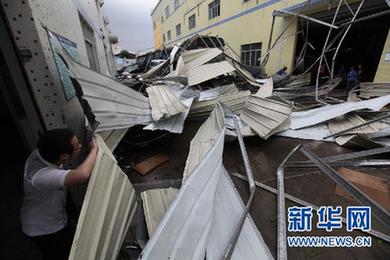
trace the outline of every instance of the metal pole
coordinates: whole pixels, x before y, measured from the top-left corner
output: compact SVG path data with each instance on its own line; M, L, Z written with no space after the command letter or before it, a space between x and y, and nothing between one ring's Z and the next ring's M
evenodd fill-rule
M320 58L317 74L316 80L316 84L315 97L316 101L318 101L318 89L319 83L320 69L322 64L323 58L324 54L325 56L325 51L327 47L327 44L328 42L333 28L330 28L328 32ZM334 16L332 22L332 24L334 24L339 11L343 0L339 0L339 2Z
M278 235L277 240L277 260L287 260L287 242L286 225L286 221L285 214L286 216L285 203L284 178L284 170L287 160L303 145L298 145L292 150L290 152L278 168L276 173L277 177L277 202L278 208L277 210L278 214L277 231Z
M246 218L249 211L251 207L254 195L256 189L254 179L253 173L251 167L246 149L237 119L237 116L231 112L229 108L221 102L221 105L224 111L226 116L233 118L234 124L236 130L240 148L247 176L249 185L250 195L248 200L246 204L245 210L242 215L234 231L233 235L230 240L223 259L227 260L231 259L233 253L240 234Z
M278 12L284 13L286 14L295 15L297 16L308 20L322 25L327 26L334 29L338 29L339 27L333 24L330 24L314 18L301 14L287 11L285 10L278 10Z

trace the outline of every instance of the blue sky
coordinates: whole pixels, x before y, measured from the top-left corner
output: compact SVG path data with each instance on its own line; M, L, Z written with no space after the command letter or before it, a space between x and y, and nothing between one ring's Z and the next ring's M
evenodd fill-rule
M155 5L157 4L158 0L106 0L103 7L105 12L109 19L112 34L118 36L120 45L125 49L132 51L136 51L153 47L153 34L152 23L150 14Z

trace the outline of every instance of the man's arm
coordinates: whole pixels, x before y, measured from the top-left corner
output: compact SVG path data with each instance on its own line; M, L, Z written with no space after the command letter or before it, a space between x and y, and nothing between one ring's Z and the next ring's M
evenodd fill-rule
M90 144L90 151L88 155L84 161L75 169L71 170L65 177L64 186L67 187L74 185L83 183L87 181L91 174L95 164L97 155L98 147L97 147L95 138L93 138Z

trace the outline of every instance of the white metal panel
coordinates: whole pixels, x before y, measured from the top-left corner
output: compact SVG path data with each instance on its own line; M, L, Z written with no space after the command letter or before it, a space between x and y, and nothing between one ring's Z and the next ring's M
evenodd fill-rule
M305 111L299 112L293 112L290 119L291 121L290 129L297 129L302 128L320 123L328 120L345 114L354 111L362 109L368 109L378 111L386 105L390 103L390 95L373 99L365 101L351 102L347 102L340 104L333 105L329 105L322 107Z
M73 60L64 48L60 54L64 59L68 65L72 77L77 80L83 92L82 98L86 100L91 108L91 112L96 116L96 120L100 123L97 130L100 131L114 129L127 128L137 124L148 124L151 120L151 113L148 98L128 87L102 74L100 74Z
M199 94L199 99L198 97L197 101L202 101L211 100L218 97L222 95L234 93L238 93L239 91L233 82L232 84L221 86L202 91Z
M122 241L123 235L127 230L125 229L129 218L132 218L136 209L136 197L135 192L128 178L118 166L116 161L111 152L105 144L102 138L98 134L97 141L99 150L95 166L90 178L77 226L70 254L69 259L116 259Z
M222 161L222 156L224 140L224 130L219 135L214 146L210 150L196 168L193 173L182 186L180 190L157 229L148 242L139 259L169 259L173 260L190 259L204 259L206 247L206 241L212 215L214 202L214 196L219 178L223 172Z
M151 114L154 121L158 121L164 118L168 118L186 111L188 107L185 106L179 99L171 90L168 86L162 85L154 85L147 88L146 90L149 96L150 103L151 109Z
M390 94L390 83L377 83L365 82L361 82L360 85L360 92L359 97L363 98L367 98L383 96L388 95Z
M164 118L156 122L151 123L142 129L149 130L166 130L172 133L182 133L184 126L184 124L190 110L190 108L194 98L190 98L181 101L183 105L187 107L185 111L180 113L180 114L175 115L168 118Z
M253 95L252 95L247 102L244 107L241 114L240 113L240 118L258 134L261 138L267 139L271 135L277 131L280 130L280 126L288 119L291 113L291 106L283 102L279 101L269 98L263 98Z
M140 194L142 199L146 222L149 236L152 236L158 225L168 209L172 202L175 198L177 193L178 193L178 189L174 188L168 188L164 189L154 189L145 191Z
M221 62L207 64L193 68L193 69L188 71L187 76L188 74L188 85L191 86L195 85L214 78L221 75L231 72L235 70L233 66L228 62L227 61L223 61Z
M221 54L222 52L220 49L216 48L206 48L204 49L198 49L194 50L184 51L181 54L181 58L182 56L185 65L183 73L185 73L199 66L204 64L209 61Z
M355 114L348 114L343 116L337 117L329 121L328 124L331 133L334 134L362 124L366 123L366 120ZM379 130L384 129L389 127L389 125L387 124L382 123L378 122L374 122L374 123L354 129L347 132L344 134L365 134L378 132Z
M190 110L189 117L208 117L210 113L218 102L222 103L228 106L231 111L237 114L241 113L241 110L251 94L250 91L240 91L236 93L230 93L222 95L214 99L204 101L194 102Z
M183 174L183 183L185 181L199 163L202 158L203 158L213 145L220 132L222 131L225 125L224 114L223 110L219 104L217 104L206 121L203 123L191 141L190 146L189 152Z

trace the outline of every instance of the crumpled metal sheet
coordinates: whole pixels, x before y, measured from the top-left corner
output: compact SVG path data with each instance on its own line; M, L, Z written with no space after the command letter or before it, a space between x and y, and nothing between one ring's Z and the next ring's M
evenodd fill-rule
M221 61L223 62L218 62L199 66L192 69L187 72L188 78L188 85L191 86L196 85L224 74L234 71L235 69L230 63L226 61Z
M238 115L240 113L246 102L251 94L250 91L238 91L240 92L222 95L214 99L210 100L196 102L195 101L191 107L189 115L190 118L207 118L218 102L222 103L229 107L230 110Z
M314 125L345 114L354 111L362 109L368 109L378 111L386 105L390 103L390 95L381 97L364 101L352 102L347 102L339 104L333 105L329 105L322 107L305 111L297 112L292 112L290 119L291 123L290 128L293 129L297 129L306 127Z
M95 120L98 122L90 122L94 127L97 123L97 131L126 128L139 124L146 124L152 121L150 107L148 98L128 87L119 83L111 78L96 72L85 66L77 62L64 50L58 54L62 56L69 68L71 77L79 84L81 97L85 102L81 102L85 113L90 121Z
M239 117L258 134L262 138L266 139L274 133L280 130L283 125L288 119L292 111L291 107L290 105L272 98L263 98L253 95L252 95L247 102L244 107Z
M164 118L156 122L153 122L143 128L145 130L166 130L172 133L182 133L184 126L184 124L190 110L191 105L194 99L194 97L183 100L181 100L181 102L185 107L186 105L186 110L176 115L172 116L168 118Z
M207 120L203 123L191 141L190 146L189 152L183 174L183 182L187 179L190 174L199 163L200 161L211 148L215 142L218 135L223 129L225 127L224 114L223 110L219 104L216 104L214 109L211 113Z
M151 110L152 117L154 121L158 121L164 118L168 118L181 113L187 110L187 108L179 99L168 86L160 84L156 84L147 88L146 90L149 96L150 104L152 111Z
M352 128L352 127L360 125L366 123L366 120L355 114L347 114L333 119L328 122L328 125L331 133L333 134ZM389 127L389 125L387 124L382 123L378 122L372 122L374 123L364 126L351 130L344 134L365 134L378 132L381 130Z
M390 95L390 83L379 83L365 82L361 82L360 85L360 92L359 97L363 98L367 98L383 96Z
M98 154L94 168L90 178L77 225L70 254L68 259L116 259L120 248L137 208L136 196L135 191L127 177L119 167L113 155L106 145L101 137L97 134L97 144L99 148Z
M153 189L142 192L141 195L145 217L146 222L149 236L153 236L152 235L174 199L175 199L177 192L178 194L178 189L174 188L166 188L164 189Z
M224 140L223 113L221 106L217 106L210 117L201 128L198 136L203 136L204 140L212 143L210 147L194 148L202 144L196 136L192 141L190 150L202 152L200 153L190 153L186 163L196 161L198 164L193 166L193 171L185 181L175 199L155 232L142 252L140 259L200 259L221 259L224 254L235 226L242 214L245 207L241 199L222 164L223 144ZM259 259L273 259L261 236L251 218L247 216L233 253L232 259L252 260ZM207 131L214 128L213 132ZM207 136L207 132L212 134Z
M186 73L191 70L202 65L216 57L222 53L222 50L221 50L217 48L205 48L203 49L198 49L186 51L183 51L181 54L185 67L182 73Z
M276 133L275 134L275 135L280 136L293 138L309 140L313 140L329 142L333 142L335 141L333 137L325 139L323 138L332 134L329 129L328 125L326 123L322 123L317 125L299 129L295 130L290 129Z
M263 83L263 84L259 89L254 95L259 97L264 98L271 96L272 96L273 88L273 82L272 78L267 78L269 79L260 80L256 80L258 81Z
M128 129L129 128L122 128L124 129L108 130L99 132L100 135L103 139L109 149L113 152L124 136L127 133Z
M202 91L199 94L199 99L198 97L197 101L202 101L211 100L225 94L237 93L239 91L234 83L231 84L222 86L221 86Z

